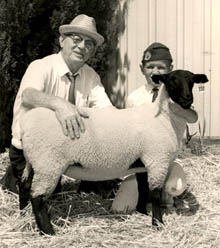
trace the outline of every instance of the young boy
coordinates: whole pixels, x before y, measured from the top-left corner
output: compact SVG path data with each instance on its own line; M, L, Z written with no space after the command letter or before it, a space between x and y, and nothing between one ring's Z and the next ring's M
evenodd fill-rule
M168 47L160 43L153 43L145 50L143 55L142 62L140 66L141 72L142 72L146 79L146 84L137 89L130 94L127 99L126 107L130 107L137 106L141 105L147 102L147 103L151 103L153 99L153 95L154 95L158 94L156 93L160 85L156 84L152 81L152 76L155 74L166 74L172 71L173 67L172 62L173 61Z
M161 85L155 84L152 80L152 76L156 74L165 74L170 72L173 68L172 62L173 60L169 48L164 45L160 43L154 43L145 49L140 66L141 71L143 75L144 75L146 79L146 83L131 93L127 98L126 107L132 107L141 105L145 103L149 103L153 102L156 98L158 90ZM173 206L173 198L163 191L162 198L162 205L169 207Z

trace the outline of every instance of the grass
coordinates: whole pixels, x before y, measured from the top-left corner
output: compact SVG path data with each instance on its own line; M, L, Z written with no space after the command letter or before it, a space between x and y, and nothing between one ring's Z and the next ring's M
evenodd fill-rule
M12 247L15 248L31 247L35 248L52 247L90 248L94 247L151 248L220 248L220 144L210 144L205 146L204 152L200 156L190 153L189 149L182 152L178 158L186 173L189 187L187 192L174 201L177 207L164 212L164 217L165 226L159 232L152 229L151 224L151 216L146 216L135 212L131 214L119 215L115 215L111 213L111 207L112 199L103 199L101 196L93 194L77 194L76 192L78 181L74 182L64 179L64 192L53 196L49 200L49 211L51 215L53 225L56 232L56 236L40 236L37 228L30 204L26 207L21 216L18 206L18 196L0 188L0 248ZM8 152L0 154L0 178L4 173L5 169L9 163Z

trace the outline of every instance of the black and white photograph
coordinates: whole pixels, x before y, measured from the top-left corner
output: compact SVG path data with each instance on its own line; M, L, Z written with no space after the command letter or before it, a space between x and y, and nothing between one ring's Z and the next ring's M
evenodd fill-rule
M0 0L0 248L211 248L220 248L220 14L220 0L18 0Z

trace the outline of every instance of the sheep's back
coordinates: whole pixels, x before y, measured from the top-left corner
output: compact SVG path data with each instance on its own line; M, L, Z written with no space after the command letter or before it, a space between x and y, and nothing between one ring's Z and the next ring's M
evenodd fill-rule
M85 133L81 135L80 139L76 141L80 146L77 152L79 155L83 152L84 156L79 156L80 163L85 167L92 168L98 168L102 167L109 168L117 167L122 168L126 168L136 160L140 156L142 147L140 138L139 127L141 124L137 114L135 112L127 110L119 110L112 107L108 108L98 109L88 109L89 119L84 119L86 129Z

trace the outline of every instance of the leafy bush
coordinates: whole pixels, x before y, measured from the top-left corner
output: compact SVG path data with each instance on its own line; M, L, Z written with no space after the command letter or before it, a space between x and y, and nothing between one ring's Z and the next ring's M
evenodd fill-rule
M0 101L0 152L2 152L10 145L11 135L12 111L15 97L22 77L29 63L34 60L58 51L59 47L58 42L58 29L60 25L68 23L77 15L83 13L92 16L96 19L97 27L98 31L105 37L106 42L98 49L96 54L89 63L100 75L103 80L106 76L106 73L111 65L108 58L113 52L117 45L118 22L115 17L119 4L119 0L114 0L110 1L106 0L59 0L55 1L47 0L0 0L0 58L1 62L0 67L0 78L1 82Z

